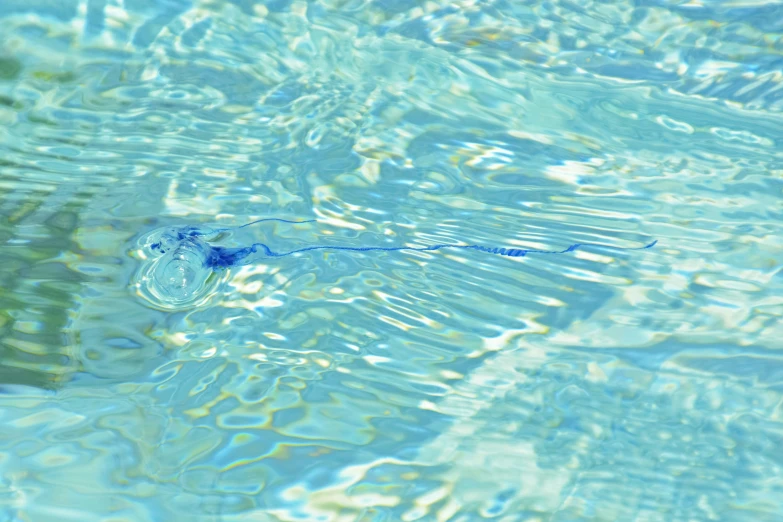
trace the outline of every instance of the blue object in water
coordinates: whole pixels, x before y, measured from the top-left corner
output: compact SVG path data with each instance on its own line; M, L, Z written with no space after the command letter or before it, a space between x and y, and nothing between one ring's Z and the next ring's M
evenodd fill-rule
M390 246L344 246L314 245L283 252L273 251L268 245L259 242L243 247L226 247L212 245L202 237L233 229L229 228L203 230L192 226L188 226L164 232L160 240L150 245L151 250L170 258L160 260L159 269L154 276L173 298L181 299L193 295L206 279L210 270L215 271L250 264L261 257L278 258L316 250L366 252L375 251L395 252L400 251L435 251L447 248L472 250L509 257L523 257L529 254L565 254L586 247L602 248L617 250L641 250L653 247L657 240L640 247L619 247L589 243L575 243L562 250L547 250L494 247L471 244L466 245L454 244L438 244L422 247ZM264 218L234 228L238 229L262 222L271 221L296 224L313 222L316 220L295 221L276 218Z

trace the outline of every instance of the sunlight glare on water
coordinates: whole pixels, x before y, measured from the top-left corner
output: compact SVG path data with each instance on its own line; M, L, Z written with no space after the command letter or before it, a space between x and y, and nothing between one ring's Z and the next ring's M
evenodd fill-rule
M0 522L253 521L263 522L520 521L783 521L783 72L783 4L763 1L700 1L314 0L1 0L0 13ZM578 242L631 248L659 241L647 250L583 249L556 256L503 257L467 250L384 252L310 251L213 272L199 268L200 254L187 245L156 258L149 247L169 227L229 228L266 216L317 222L304 224L269 222L208 237L227 248L263 243L280 252L316 244L358 246L460 243L558 251Z

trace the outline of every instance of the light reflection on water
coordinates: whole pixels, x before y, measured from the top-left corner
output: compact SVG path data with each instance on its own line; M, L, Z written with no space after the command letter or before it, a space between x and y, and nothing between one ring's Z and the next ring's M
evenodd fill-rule
M0 520L446 521L499 520L773 521L783 515L780 477L782 293L783 89L783 9L776 4L574 3L564 2L174 1L108 0L104 2L2 2L0 45L0 284ZM266 226L236 233L240 244L261 240L285 248L325 242L360 245L437 239L555 249L583 241L632 247L653 237L657 248L638 252L576 252L568 256L512 259L459 252L397 253L316 252L247 266L220 275L206 298L190 307L160 308L138 294L137 277L147 261L139 242L159 227L189 224L237 225L259 216L318 218L319 227Z

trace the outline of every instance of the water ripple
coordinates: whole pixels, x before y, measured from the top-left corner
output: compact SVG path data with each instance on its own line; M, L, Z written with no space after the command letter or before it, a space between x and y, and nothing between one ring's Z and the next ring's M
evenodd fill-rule
M0 2L0 287L0 519L257 520L778 520L783 509L779 484L781 399L783 157L780 5L773 3L579 2L284 0L264 3L228 0L151 2L108 0L97 2ZM555 251L579 242L626 248L656 237L655 250L577 250L564 256L510 258L465 251L390 253L328 252L267 260L221 272L189 271L202 253L184 248L175 259L150 249L171 226L224 227L269 215L315 217L319 225L236 230L209 238L212 245L246 246L262 240L279 252L314 245L470 243Z

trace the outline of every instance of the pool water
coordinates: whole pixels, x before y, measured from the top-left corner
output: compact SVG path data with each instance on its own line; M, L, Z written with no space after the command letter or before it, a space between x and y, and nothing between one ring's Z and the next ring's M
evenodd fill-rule
M0 502L0 522L250 521L254 522L513 521L778 521L783 519L783 39L783 4L766 1L515 2L504 0L3 0L0 4ZM226 228L269 217L312 223L266 222L205 237L214 245L238 247L261 243L285 252L313 245L420 246L442 243L557 251L579 242L607 245L555 255L498 256L471 250L368 252L314 250L280 258L262 257L227 270L181 269L197 290L172 294L157 274L153 240L171 227Z

